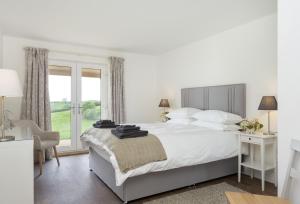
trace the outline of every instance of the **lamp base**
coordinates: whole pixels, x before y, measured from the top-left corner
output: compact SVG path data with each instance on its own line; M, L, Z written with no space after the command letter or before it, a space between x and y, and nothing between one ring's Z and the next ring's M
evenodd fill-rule
M15 140L15 136L3 136L5 137L0 137L0 142L14 141Z

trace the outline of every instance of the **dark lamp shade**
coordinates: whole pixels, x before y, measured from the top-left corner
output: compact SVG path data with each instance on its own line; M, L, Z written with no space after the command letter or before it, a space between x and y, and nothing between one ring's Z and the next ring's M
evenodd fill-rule
M159 106L160 107L170 107L168 100L169 99L161 99Z
M260 104L258 108L258 110L277 110L278 107L276 98L273 96L263 96L261 100Z

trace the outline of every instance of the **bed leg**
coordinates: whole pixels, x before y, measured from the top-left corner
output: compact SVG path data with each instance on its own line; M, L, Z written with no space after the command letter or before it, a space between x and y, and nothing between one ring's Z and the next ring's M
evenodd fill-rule
M187 187L189 188L195 188L197 184L195 184L197 183L193 184L189 186Z

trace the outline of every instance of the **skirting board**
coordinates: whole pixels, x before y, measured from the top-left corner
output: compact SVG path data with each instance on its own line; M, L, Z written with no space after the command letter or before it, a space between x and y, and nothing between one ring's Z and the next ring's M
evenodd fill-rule
M92 148L90 148L89 161L90 168L118 197L126 203L126 202L141 198L160 193L184 187L198 183L230 175L237 173L238 162L237 157L211 162L204 164L168 170L167 171L155 172L129 178L124 182L122 186L116 186L115 175L114 170L110 162L104 159Z

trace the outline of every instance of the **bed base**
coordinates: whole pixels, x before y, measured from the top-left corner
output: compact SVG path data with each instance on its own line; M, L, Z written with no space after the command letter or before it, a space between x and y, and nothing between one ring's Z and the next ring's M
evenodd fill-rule
M101 157L94 149L90 147L89 161L90 169L113 191L124 203L141 198L160 193L184 187L196 184L202 182L226 176L237 173L238 161L236 157L203 164L193 166L185 167L158 172L149 173L147 174L128 178L121 186L116 186L115 175L114 170L110 162Z

